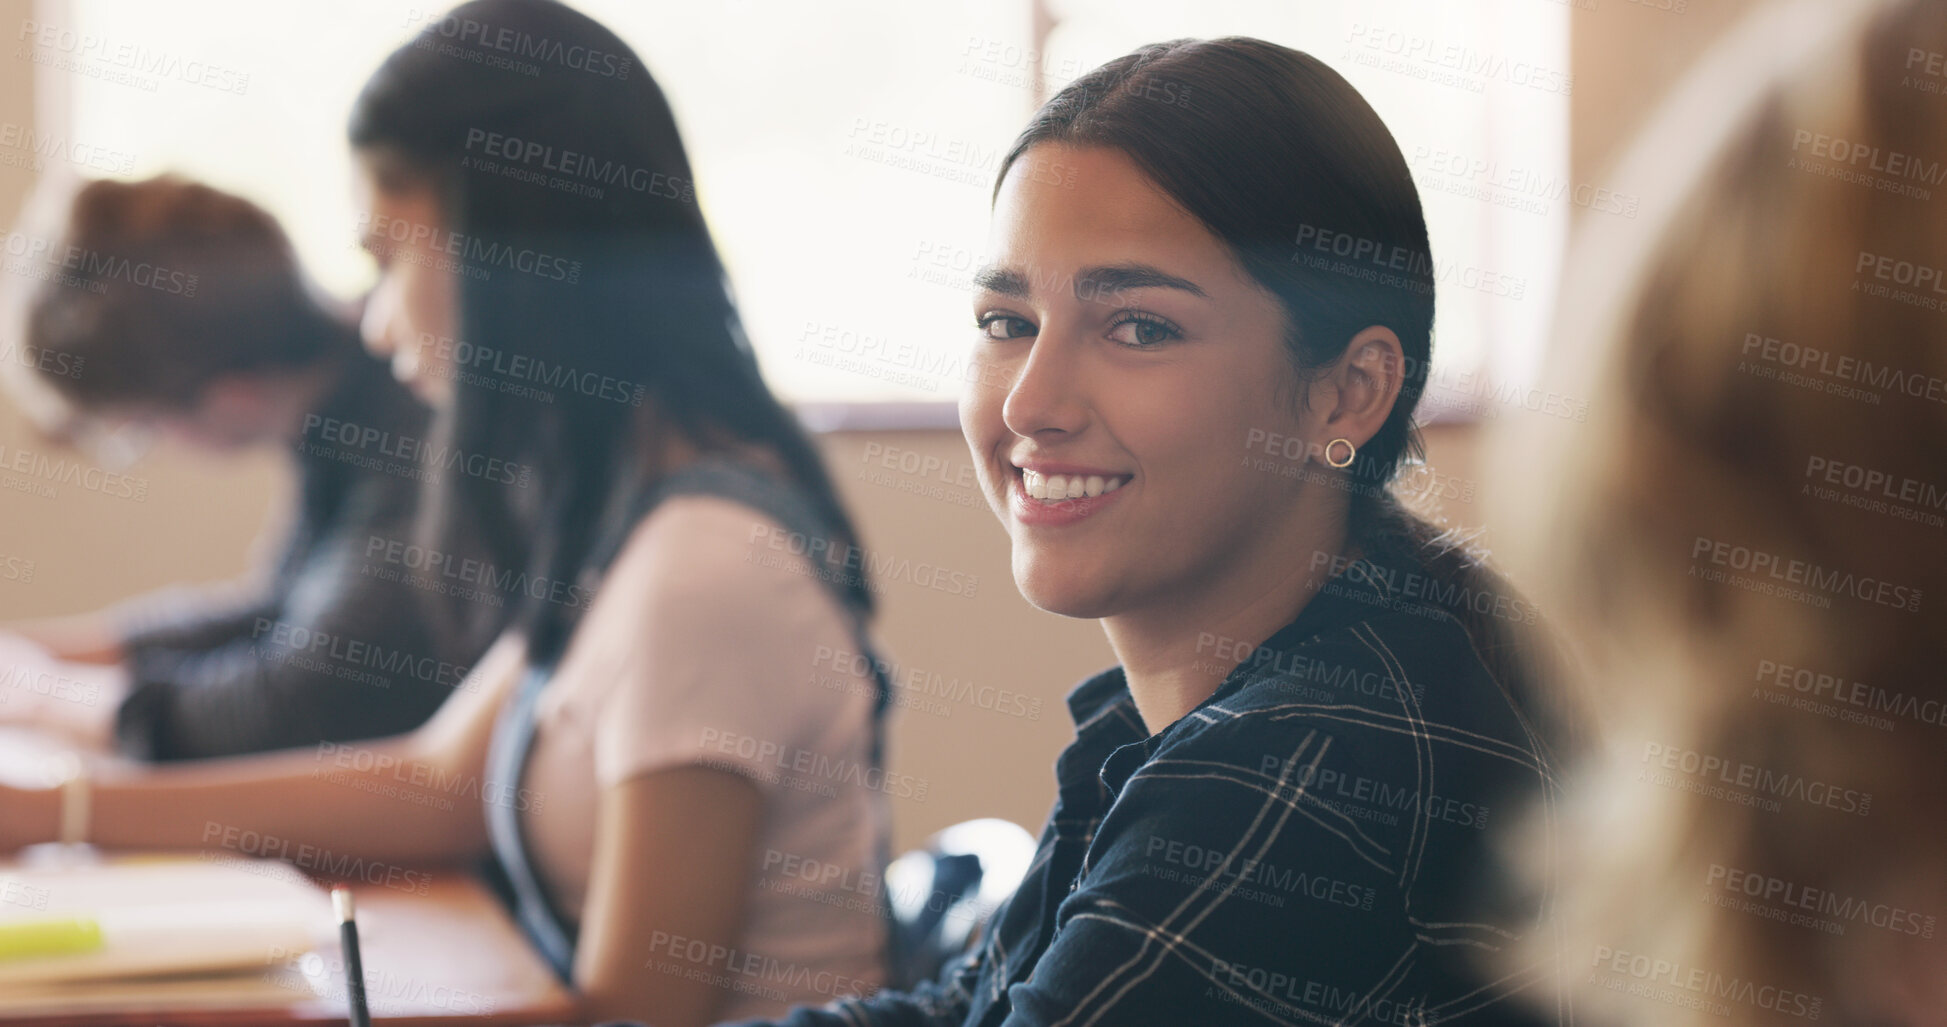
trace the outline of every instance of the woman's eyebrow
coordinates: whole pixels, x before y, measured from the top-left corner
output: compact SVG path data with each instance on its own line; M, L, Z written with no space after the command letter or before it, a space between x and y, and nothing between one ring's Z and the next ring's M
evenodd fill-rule
M972 284L977 291L988 291L1012 298L1026 299L1031 296L1032 291L1026 276L1016 270L992 266L986 266L973 273Z
M1193 281L1167 273L1151 265L1135 263L1086 267L1074 280L1074 292L1079 299L1100 299L1121 291L1142 288L1169 288L1187 292L1198 297L1207 297L1206 292ZM1032 286L1025 274L1010 268L987 266L975 272L971 279L975 289L1026 300L1032 295Z
M1115 265L1097 266L1085 269L1078 275L1075 285L1076 296L1081 299L1096 299L1125 290L1143 288L1169 288L1184 291L1199 297L1207 297L1205 291L1192 281L1165 272L1153 266L1139 263L1124 263Z

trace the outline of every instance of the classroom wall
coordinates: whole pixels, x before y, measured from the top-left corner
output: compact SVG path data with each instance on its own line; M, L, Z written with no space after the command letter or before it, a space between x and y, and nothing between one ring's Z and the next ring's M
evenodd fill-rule
M942 826L977 816L1002 816L1036 830L1052 800L1052 760L1071 733L1061 696L1083 677L1114 662L1098 626L1037 611L1012 586L1005 535L973 487L965 445L957 431L836 432L819 438L830 467L876 561L913 570L883 583L880 634L899 663L966 697L954 702L920 693L895 717L891 743L893 769L925 784L924 798L894 799L896 847L905 848ZM138 481L101 489L10 470L26 451L26 462L86 460L36 439L8 400L0 397L0 557L26 557L35 564L32 582L0 580L0 620L77 611L172 581L228 579L249 567L251 544L282 520L289 474L273 453L221 460L161 449L130 470ZM1753 0L1690 0L1681 14L1631 0L1601 0L1595 10L1577 9L1572 20L1574 70L1572 172L1577 181L1597 179L1668 80ZM1440 474L1477 487L1474 502L1446 502L1441 511L1455 527L1478 527L1481 488L1475 469L1475 428L1451 424L1428 432L1430 462ZM59 97L36 96L29 63L0 60L0 123L33 124L37 104L58 110ZM0 162L0 214L10 223L36 177L29 168ZM0 0L0 24L17 24L31 12L32 0ZM928 587L922 565L946 572L947 589ZM902 473L900 465L936 469L922 478ZM1510 486L1545 488L1540 480Z
M287 495L285 469L268 453L218 461L163 449L112 479L88 458L38 438L9 397L0 393L0 562L10 557L33 561L31 582L0 576L0 620L87 609L114 598L177 580L221 581L246 571L251 543ZM0 126L17 142L28 133L60 132L66 75L53 75L37 82L31 61L18 59L10 42L0 63ZM31 143L0 145L0 223L14 249L24 243L15 220L41 176L66 170L54 159L35 157ZM17 26L37 16L35 0L0 0L0 22L10 38ZM0 298L26 286L17 258L0 248ZM11 323L0 334L0 363L22 360ZM9 304L0 303L0 317L14 316Z

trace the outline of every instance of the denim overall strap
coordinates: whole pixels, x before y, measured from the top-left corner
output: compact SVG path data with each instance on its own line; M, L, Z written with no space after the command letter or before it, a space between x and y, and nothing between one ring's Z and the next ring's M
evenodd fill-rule
M573 928L548 901L522 835L519 811L514 802L534 739L537 703L554 671L552 656L530 667L496 721L486 762L488 786L482 789L492 854L512 896L512 915L530 941L563 981L571 981L575 941ZM611 534L591 555L591 566L607 567L629 533L661 500L680 494L706 494L731 499L768 515L792 534L811 539L832 539L832 531L799 491L772 475L726 460L705 457L669 474L641 497L622 531ZM849 616L858 652L868 658L875 680L871 751L872 767L882 766L884 716L891 699L886 667L872 648L864 617L846 590L841 577L820 566L818 576ZM882 870L887 856L883 837L880 841Z

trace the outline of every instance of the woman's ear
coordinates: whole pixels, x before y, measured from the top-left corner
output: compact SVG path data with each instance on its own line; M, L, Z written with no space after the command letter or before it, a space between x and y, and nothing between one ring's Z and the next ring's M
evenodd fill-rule
M1327 438L1343 438L1360 448L1386 423L1400 394L1406 371L1403 351L1395 331L1382 325L1371 325L1357 333L1330 371L1313 383L1313 409L1324 415L1319 427Z

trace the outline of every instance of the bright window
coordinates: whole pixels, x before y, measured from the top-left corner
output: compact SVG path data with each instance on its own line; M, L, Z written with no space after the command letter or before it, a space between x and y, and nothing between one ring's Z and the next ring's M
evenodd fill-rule
M1496 391L1528 380L1537 361L1567 221L1576 205L1601 213L1602 191L1566 179L1567 5L1547 0L1301 2L1283 0L1046 0L1053 27L1037 37L1031 0L735 0L689 4L578 0L636 48L674 103L700 182L699 195L727 258L751 336L776 389L797 402L951 401L969 339L966 273L980 262L993 170L1035 103L1033 54L1052 88L1139 43L1184 36L1255 35L1314 53L1347 76L1394 130L1422 188L1440 282L1433 409L1489 412ZM40 64L44 116L114 159L72 170L140 176L174 168L251 196L283 218L311 269L331 291L350 298L371 281L372 266L353 245L344 119L363 78L435 11L388 0L337 0L326 7L241 0L162 5L139 0L45 0L35 19L56 34L24 32L13 46Z

